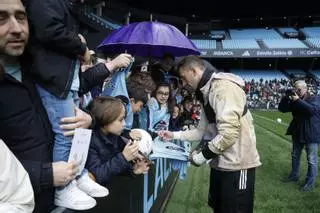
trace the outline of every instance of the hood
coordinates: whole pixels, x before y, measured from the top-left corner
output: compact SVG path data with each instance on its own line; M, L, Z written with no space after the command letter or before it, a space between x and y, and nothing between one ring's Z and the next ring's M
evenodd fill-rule
M223 79L231 81L237 84L241 87L244 87L245 85L245 84L244 80L240 77L231 73L219 72L216 68L212 66L212 64L205 60L203 60L205 68L213 71L213 73L209 81L207 82L211 82L214 79ZM204 88L206 86L205 84Z
M223 79L231 81L237 84L241 87L244 87L245 85L245 84L244 80L240 77L231 73L226 73L220 72L218 73L213 73L211 80L216 79Z
M214 72L211 76L210 80L200 89L200 90L203 95L205 104L208 100L208 94L213 80L216 79L221 79L228 80L232 82L233 82L241 87L244 87L245 85L245 84L244 80L240 77L231 73L218 72Z

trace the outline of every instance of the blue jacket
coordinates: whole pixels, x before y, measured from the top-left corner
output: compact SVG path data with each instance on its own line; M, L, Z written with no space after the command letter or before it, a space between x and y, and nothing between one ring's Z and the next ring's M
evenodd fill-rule
M133 167L124 157L122 153L126 143L122 137L114 135L105 135L100 129L94 130L91 138L91 142L88 156L86 164L86 168L95 176L97 182L102 185L108 185L113 177L120 174L124 174L128 175L132 174Z
M312 96L308 94L303 98L301 98L294 102L286 97L282 98L279 107L279 111L284 112L292 112L293 118L287 130L287 135L291 135L301 142L304 143L320 143L320 96L314 95Z

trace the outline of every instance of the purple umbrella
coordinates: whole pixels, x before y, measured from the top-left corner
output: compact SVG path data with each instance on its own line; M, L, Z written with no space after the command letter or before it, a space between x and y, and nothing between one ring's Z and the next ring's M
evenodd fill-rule
M119 29L110 34L98 47L98 49L105 53L113 54L117 54L126 52L134 55L146 57L150 57L161 58L166 54L170 54L174 56L199 55L200 53L194 44L180 31L175 27L171 25L158 22L139 22L130 24Z

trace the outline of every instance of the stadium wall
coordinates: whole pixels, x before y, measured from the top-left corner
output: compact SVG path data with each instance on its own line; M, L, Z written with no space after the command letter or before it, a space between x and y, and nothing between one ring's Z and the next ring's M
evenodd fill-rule
M148 174L144 175L140 175L132 178L133 177L118 176L113 179L112 185L108 187L110 194L104 198L96 198L97 206L92 209L85 211L79 211L67 210L59 211L59 213L100 213L105 212L128 213L158 213L162 212L175 184L178 177L178 172L173 171L169 159L159 158L154 161Z

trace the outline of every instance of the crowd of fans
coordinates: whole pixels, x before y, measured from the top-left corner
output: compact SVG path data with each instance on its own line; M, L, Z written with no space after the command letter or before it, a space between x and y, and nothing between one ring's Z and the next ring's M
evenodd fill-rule
M112 196L108 189L117 175L133 176L149 172L150 162L139 151L138 142L142 136L133 128L141 128L149 131L153 137L157 137L157 131L161 130L191 128L190 121L184 126L184 119L196 121L198 117L196 112L180 117L180 108L175 107L184 97L176 81L170 79L169 71L173 66L172 57L168 56L153 65L136 69L134 59L130 54L109 55L93 59L94 52L89 50L85 36L78 33L77 12L83 0L57 0L35 1L4 0L0 4L1 17L0 28L0 88L1 92L0 105L0 138L21 163L19 170L14 168L14 158L7 162L8 170L5 175L8 180L6 184L11 189L5 190L0 195L7 198L0 201L0 212L49 212L57 206L75 210L84 210L93 208L96 204L96 197ZM92 129L92 135L85 168L80 170L79 162L68 160L75 128ZM16 191L14 180L11 176L31 183L33 190ZM152 78L152 73L161 74L161 78ZM169 121L177 120L172 126ZM26 201L21 196L31 198Z
M142 137L133 128L145 129L154 138L159 130L170 130L175 131L195 128L200 118L201 105L195 99L193 94L184 89L178 79L172 76L170 71L174 68L174 57L168 54L154 64L149 63L137 68L133 57L126 53L110 56L101 56L93 60L94 53L88 49L85 37L78 32L77 11L79 5L84 0L71 0L23 1L25 5L19 0L4 0L0 5L1 16L0 29L0 80L2 92L0 100L0 138L18 159L29 174L34 193L35 203L34 212L49 212L54 205L79 210L91 209L96 205L95 197L109 196L108 188L114 177L121 174L130 176L147 173L149 169L149 161L139 154L137 142ZM248 99L248 106L252 108L277 108L281 96L291 83L285 79L266 81L262 79L258 82L247 82L245 87ZM93 132L86 165L84 171L79 171L78 162L68 162L74 128L91 128ZM34 203L32 199L29 204L27 210L20 212L30 212Z
M299 78L281 79L265 80L261 78L258 82L252 79L253 80L245 82L245 90L247 94L247 103L249 108L262 109L277 109L281 99L285 93L285 91L292 88L293 82L299 80ZM314 79L310 77L306 77L308 78L304 78L308 85L309 90L312 94L316 94L320 91L318 89L320 84Z

